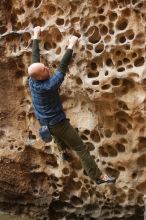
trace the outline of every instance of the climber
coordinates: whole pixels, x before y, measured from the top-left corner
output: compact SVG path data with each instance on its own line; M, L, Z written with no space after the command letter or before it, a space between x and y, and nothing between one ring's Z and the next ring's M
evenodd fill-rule
M28 75L30 91L35 115L39 122L41 126L46 126L50 133L52 137L54 137L61 146L60 147L63 151L67 147L70 149L75 150L80 159L82 166L86 172L88 176L96 182L96 184L108 183L115 182L117 178L106 175L103 175L97 166L94 160L87 149L87 146L85 145L75 129L71 125L64 112L60 98L58 89L59 89L63 81L70 61L73 53L73 49L79 39L75 36L70 36L68 46L58 68L52 76L50 69L40 62L39 43L39 39L42 27L38 26L34 28L33 34L32 57L32 64L28 68Z

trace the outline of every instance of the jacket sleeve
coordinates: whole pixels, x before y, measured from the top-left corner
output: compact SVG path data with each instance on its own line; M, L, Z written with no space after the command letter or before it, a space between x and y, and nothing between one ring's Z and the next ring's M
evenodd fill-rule
M64 75L61 71L57 70L52 77L51 77L47 80L44 81L41 85L41 89L46 90L53 90L51 91L55 90L54 91L58 89L59 89L59 88L61 85L64 79Z
M52 77L50 77L47 81L46 79L42 85L42 89L47 90L55 90L59 89L59 88L61 85L64 79L68 66L69 63L72 57L73 50L71 49L67 49L63 57L57 70Z
M59 72L60 70L65 76L68 67L68 63L69 64L72 57L73 50L71 49L67 49L62 59L58 68Z
M35 63L40 62L40 55L39 44L39 40L38 39L34 39L32 45L32 63Z

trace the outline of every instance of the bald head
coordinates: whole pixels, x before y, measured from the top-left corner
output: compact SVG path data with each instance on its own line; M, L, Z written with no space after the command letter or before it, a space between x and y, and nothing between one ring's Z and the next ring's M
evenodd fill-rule
M28 68L28 72L29 76L30 76L34 79L39 80L44 80L48 78L49 76L49 70L44 64L40 63L35 63L31 64Z

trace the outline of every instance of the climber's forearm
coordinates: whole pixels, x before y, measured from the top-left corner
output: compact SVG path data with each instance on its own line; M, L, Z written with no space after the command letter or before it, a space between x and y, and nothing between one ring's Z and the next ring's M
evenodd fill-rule
M33 39L32 50L32 63L35 63L40 62L40 55L39 44L39 40L37 39Z
M42 27L38 26L34 28L33 38L32 51L32 63L40 62L40 55L39 44L39 40L41 29L41 28Z
M58 70L59 70L64 74L66 74L68 67L69 64L72 57L73 49L70 49L68 48L65 53L60 63Z

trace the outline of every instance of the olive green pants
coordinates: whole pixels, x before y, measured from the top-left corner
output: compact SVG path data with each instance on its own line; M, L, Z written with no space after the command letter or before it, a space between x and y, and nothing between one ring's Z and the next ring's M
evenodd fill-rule
M86 146L83 142L82 140L75 129L72 127L68 119L66 119L62 121L53 126L49 127L51 133L56 139L56 141L59 146L59 148L63 150L65 148L70 148L75 151L78 155L80 159L83 169L85 170L87 174L91 179L96 180L101 174L101 172L97 166L93 158L90 154Z

